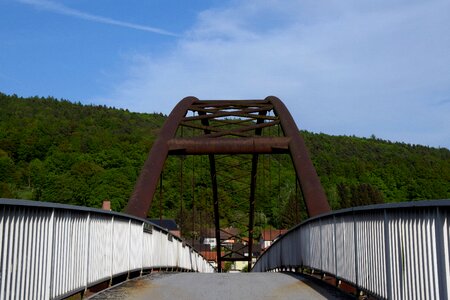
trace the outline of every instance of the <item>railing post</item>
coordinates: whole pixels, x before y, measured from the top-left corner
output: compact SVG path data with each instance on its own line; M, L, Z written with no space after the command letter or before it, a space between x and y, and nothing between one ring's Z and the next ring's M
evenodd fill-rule
M322 274L323 272L323 253L322 236L322 220L323 219L319 218L319 236L320 244L319 242L320 251L319 249L320 259L320 270Z
M86 291L88 286L89 280L89 264L90 258L89 260L90 250L90 228L91 214L89 211L87 215L86 226L86 237L85 235L86 240L85 259L85 273L86 271L85 278L85 285L84 283L85 291Z
M127 253L128 257L128 263L127 267L128 269L128 273L127 277L128 279L130 274L130 270L131 248L131 220L132 219L128 220L128 249Z
M355 284L357 288L357 294L359 294L359 287L358 268L358 255L357 236L357 228L356 224L355 213L353 209L352 210L353 221L354 233L354 247L355 265Z
M444 231L443 229L444 223L442 219L442 215L439 207L436 207L436 225L435 234L436 236L437 266L439 290L439 299L446 300L448 299L447 289L446 274L445 258Z
M144 230L145 224L143 221L141 224L141 232L142 236L141 245L142 249L141 254L141 267L140 276L144 275L143 274L144 266L145 246L145 234Z
M110 276L110 285L111 285L113 277L114 271L114 218L114 214L111 218L111 255Z
M308 236L309 240L308 239L309 247L308 245L309 255L309 267L312 267L312 246L311 248L312 242L312 236L311 223L308 223L309 228L308 232ZM313 268L309 269L312 270L312 269Z
M11 269L13 266L13 247L15 238L14 223L15 217L15 213L16 209L14 208L9 210L9 214L6 223L7 224L5 237L7 242L3 250L2 250L5 254L5 260L3 263L3 269L2 273L6 277L2 284L1 289L2 295L5 295L3 299L9 299L11 296L10 286L13 274Z
M388 215L386 209L384 209L384 231L385 251L386 273L387 298L392 300L392 286L391 267L391 263L390 242L389 221Z
M335 285L338 286L338 271L337 254L337 228L336 219L336 215L333 215L334 231L334 250L335 268Z
M51 283L54 275L53 264L54 266L54 261L55 259L53 255L54 247L54 234L55 226L54 221L55 209L52 209L52 210L49 223L49 230L48 245L47 260L51 262L47 264L46 285L45 289L46 291L46 297L47 297L51 298L51 294L53 285Z

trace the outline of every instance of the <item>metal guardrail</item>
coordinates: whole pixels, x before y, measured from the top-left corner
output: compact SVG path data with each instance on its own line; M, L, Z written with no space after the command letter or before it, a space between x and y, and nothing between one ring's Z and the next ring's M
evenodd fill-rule
M413 202L359 207L337 211L309 219L295 227L275 242L258 260L251 271L255 272L287 270L314 270L354 285L358 290L383 299L450 299L450 258L449 254L450 238L450 199Z
M203 272L214 272L213 267L196 251L177 237L173 236L164 229L148 221L123 214L96 209L23 200L0 199L0 299L60 299L84 290L99 283L111 280L117 276L154 269L173 269Z

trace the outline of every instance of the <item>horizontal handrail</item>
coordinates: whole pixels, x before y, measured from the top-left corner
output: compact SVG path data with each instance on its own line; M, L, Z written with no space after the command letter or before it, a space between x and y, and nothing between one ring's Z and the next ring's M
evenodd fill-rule
M287 269L310 270L333 276L339 281L344 281L353 285L359 290L383 299L450 299L450 259L449 255L450 225L450 200L431 200L366 206L340 210L309 219L293 228L270 246L257 261L252 271L275 271Z
M190 246L164 229L146 220L120 213L84 207L24 200L0 199L0 299L59 299L84 290L101 282L110 281L116 276L160 268L202 272L214 272L213 267L197 252Z

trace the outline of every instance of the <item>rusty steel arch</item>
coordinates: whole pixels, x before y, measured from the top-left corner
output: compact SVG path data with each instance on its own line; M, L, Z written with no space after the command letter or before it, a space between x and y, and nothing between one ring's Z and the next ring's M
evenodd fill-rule
M252 160L249 205L249 253L252 253L253 216L255 199L256 174L259 154L290 154L309 217L313 217L331 210L323 188L308 153L306 146L292 117L288 110L281 100L273 96L269 96L262 100L200 100L195 97L187 97L180 101L171 112L163 126L157 139L154 143L138 179L132 195L125 210L129 214L145 218L150 208L167 155L209 155L211 181L212 185L217 245L220 245L219 206L215 160L215 155L224 154L252 154ZM184 137L176 137L177 130L182 127L194 128L200 132L198 136ZM283 136L262 136L262 129L277 126L281 129ZM217 247L218 266L220 271L220 247ZM193 112L194 116L188 116L189 111Z

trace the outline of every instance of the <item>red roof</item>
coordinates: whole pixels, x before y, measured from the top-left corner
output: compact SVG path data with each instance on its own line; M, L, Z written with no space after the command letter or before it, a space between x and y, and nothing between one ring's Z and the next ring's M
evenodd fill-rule
M200 251L200 253L206 260L211 261L216 261L217 263L217 252L215 251ZM224 254L224 252L221 252L222 257Z
M238 236L239 234L239 229L231 227L226 227L228 228L221 228L220 231L220 236L221 240L225 240L233 238L234 236ZM215 238L215 229L211 228L210 229L206 229L202 234L205 238Z
M286 233L289 230L285 229L265 229L261 231L261 236L263 240L268 241L272 241L276 239L279 236Z

